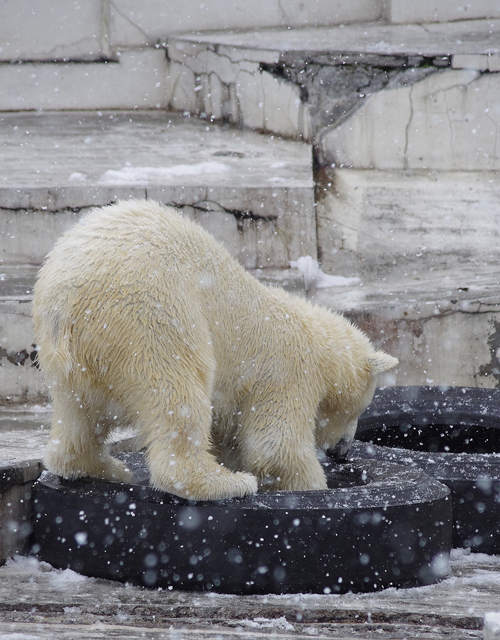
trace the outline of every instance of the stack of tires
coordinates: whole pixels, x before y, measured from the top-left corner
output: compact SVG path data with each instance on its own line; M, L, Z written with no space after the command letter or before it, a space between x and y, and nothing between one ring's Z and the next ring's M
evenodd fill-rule
M211 502L192 502L149 488L147 470L141 453L121 454L135 474L135 484L128 485L85 478L68 482L45 472L36 486L33 552L56 567L69 567L84 574L152 587L189 589L241 594L268 593L372 591L389 587L409 587L435 583L447 575L450 546L467 546L484 553L499 553L500 535L496 529L500 507L500 454L500 394L497 390L417 387L379 388L370 407L359 420L358 436L347 460L340 463L326 457L323 463L328 477L328 491L263 493L245 498Z
M452 543L454 547L470 547L472 551L493 554L500 553L500 390L457 387L389 387L378 389L370 406L360 419L355 443L351 451L353 457L396 463L423 470L429 475L449 487L451 491L453 519L452 530Z

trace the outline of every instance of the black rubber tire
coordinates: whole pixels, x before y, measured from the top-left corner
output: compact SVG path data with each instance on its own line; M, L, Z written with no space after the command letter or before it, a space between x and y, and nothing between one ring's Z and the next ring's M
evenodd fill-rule
M451 543L451 505L448 488L418 470L377 461L363 460L341 465L325 462L331 489L323 491L263 493L241 499L194 503L150 489L141 454L123 454L140 484L128 485L89 479L64 481L45 471L35 487L33 553L58 568L71 568L83 574L153 587L192 589L238 594L303 592L338 593L349 591L372 591L391 586L408 587L434 583L446 573Z
M421 469L449 487L452 495L453 519L453 547L470 547L473 551L487 553L500 553L500 390L456 387L410 387L388 387L378 389L370 406L360 418L356 438L364 442L354 442L350 455L357 458L361 457L393 462ZM450 452L438 451L448 446Z

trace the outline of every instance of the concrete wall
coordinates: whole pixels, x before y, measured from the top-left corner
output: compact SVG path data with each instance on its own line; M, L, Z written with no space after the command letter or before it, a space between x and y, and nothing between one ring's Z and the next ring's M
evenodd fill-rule
M456 0L414 0L384 0L384 17L388 22L396 24L430 22L440 22L500 17L500 3L496 0L475 0L467 2Z
M179 2L159 0L84 0L0 0L0 60L62 60L66 59L93 60L110 57L120 49L139 48L153 46L172 33L227 29L241 29L290 26L294 27L337 24L347 22L379 20L382 12L382 0L316 0L305 2L298 0L203 0L186 0Z

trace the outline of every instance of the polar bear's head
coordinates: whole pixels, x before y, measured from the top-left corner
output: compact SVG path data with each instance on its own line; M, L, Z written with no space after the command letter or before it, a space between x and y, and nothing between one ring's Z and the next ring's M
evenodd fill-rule
M399 361L387 353L370 349L368 354L355 358L355 367L350 359L350 366L343 367L339 381L331 384L327 394L318 407L316 423L316 440L318 447L329 451L329 455L337 459L343 459L347 454L350 448L356 432L358 417L367 408L371 401L376 387L376 381L377 375L396 366Z

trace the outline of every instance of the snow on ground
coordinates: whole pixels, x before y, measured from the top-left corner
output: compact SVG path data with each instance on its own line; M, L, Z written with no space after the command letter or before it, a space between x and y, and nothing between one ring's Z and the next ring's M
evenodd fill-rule
M324 273L320 268L318 262L312 256L301 256L295 261L290 262L291 269L298 269L302 274L304 279L304 283L306 291L313 288L323 288L348 286L360 284L360 279L356 277L349 278L341 276L335 276Z
M286 600L295 603L299 600L335 599L346 601L361 600L375 597L379 600L399 598L405 599L420 598L425 598L434 592L438 592L445 585L457 591L464 588L477 586L485 589L489 586L500 589L500 555L490 555L470 552L470 549L452 549L450 563L450 575L441 582L431 585L406 589L389 588L379 592L365 593L330 594L326 596L318 594L305 594L269 595L264 598L269 601ZM0 567L0 581L5 570L13 571L20 577L35 578L42 575L48 580L48 585L56 590L70 590L84 586L90 590L93 582L105 583L106 581L81 575L70 569L56 569L46 562L38 560L34 557L16 556L7 560L5 567ZM209 598L236 598L240 596L212 593L197 593ZM262 625L267 621L263 619L253 621ZM498 608L500 612L500 599Z
M204 162L189 164L180 164L168 167L125 167L120 170L107 170L101 178L101 183L116 185L143 184L147 184L150 182L159 182L167 178L182 176L186 176L227 173L232 169L226 164L214 161L206 161Z

